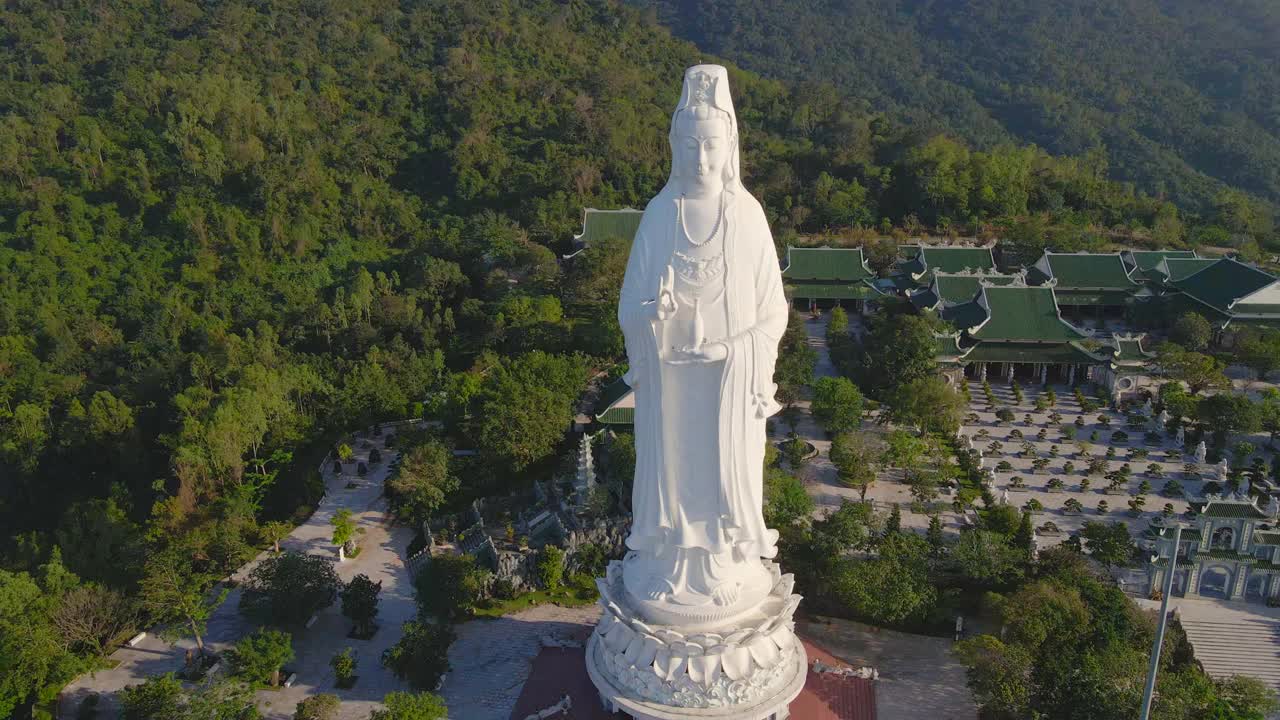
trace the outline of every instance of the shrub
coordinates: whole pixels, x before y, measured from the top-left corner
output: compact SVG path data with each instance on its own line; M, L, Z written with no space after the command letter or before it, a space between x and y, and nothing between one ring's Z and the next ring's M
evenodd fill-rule
M1097 506L1097 514L1106 514L1109 510L1109 503L1105 500L1101 500Z
M1083 512L1083 507L1079 500L1070 497L1064 504L1064 508L1067 512L1076 513Z
M295 710L294 720L333 720L337 715L340 705L340 700L336 695L324 693L308 697L298 703Z
M1002 422L1012 422L1015 416L1012 410L1007 407L1002 407L997 410L995 414L998 420Z
M1126 444L1129 439L1129 435L1125 431L1117 430L1111 435L1111 442L1118 444Z
M997 464L995 469L1000 472L1010 472L1013 468L1010 462L1006 460L1000 460Z
M1043 510L1043 504L1037 499L1031 498L1024 504L1023 509L1029 512L1039 512Z
M1022 439L1024 436L1022 432L1017 429L1013 429L1009 434L1009 439Z
M1047 484L1047 488L1051 490L1062 490L1065 485L1061 479L1057 478L1051 478Z
M452 626L446 623L411 621L404 624L402 636L398 642L384 652L381 661L384 666L418 690L431 690L437 687L440 679L450 668L447 651L454 638Z
M1021 476L1013 476L1010 480L1009 488L1020 489L1025 488L1025 482Z
M1179 498L1183 497L1184 491L1180 483L1175 479L1171 479L1165 483L1161 491L1161 494L1167 497Z
M541 552L537 564L538 578L542 587L549 591L555 591L559 589L562 581L564 570L564 553L560 548L548 545Z

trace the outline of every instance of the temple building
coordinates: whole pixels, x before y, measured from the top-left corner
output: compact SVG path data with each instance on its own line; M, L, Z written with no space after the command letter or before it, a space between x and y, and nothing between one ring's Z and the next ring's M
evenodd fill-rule
M1148 296L1152 291L1132 276L1136 266L1127 265L1120 253L1057 253L1046 251L1027 271L1028 282L1040 286L1051 280L1056 281L1054 290L1059 306L1080 315L1087 313L1100 318L1103 314L1120 315L1134 299Z
M1180 597L1206 597L1230 600L1242 599L1257 602L1280 596L1280 529L1272 528L1272 514L1258 505L1256 500L1239 495L1209 495L1191 505L1194 515L1189 524L1185 522L1176 555L1173 595ZM1140 544L1157 557L1148 567L1149 593L1163 588L1173 550L1173 531L1169 528L1178 521L1155 517L1139 537Z
M795 305L812 310L819 307L845 306L859 312L866 312L869 308L868 303L883 296L875 285L876 275L867 265L861 248L800 247L788 246L782 272L783 280L787 295Z
M957 331L936 336L937 358L945 376L957 383L961 374L982 382L990 377L1041 383L1054 382L1071 384L1088 379L1105 386L1119 398L1151 382L1146 375L1146 361L1152 356L1143 346L1143 335L1095 335L1063 319L1052 280L1041 286L1027 286L1021 276L974 273L938 273L928 289L912 295L912 304L921 310L934 310ZM970 289L973 294L967 301L959 302Z
M991 273L996 272L996 261L993 253L994 243L983 246L938 244L907 244L899 247L900 260L897 265L897 274L893 277L899 290L910 291L930 284L932 276L936 273L984 272Z
M1161 281L1165 278L1158 268L1163 261L1168 259L1179 260L1198 259L1196 253L1192 250L1126 250L1121 252L1121 257L1126 266L1130 269L1130 276L1139 282Z
M1153 269L1162 278L1158 281L1163 318L1169 322L1185 312L1195 312L1205 317L1216 330L1215 341L1229 345L1236 329L1254 326L1280 328L1280 279L1256 267L1227 257L1215 260L1198 258L1186 259L1166 258Z
M643 211L630 208L611 210L603 210L587 207L584 211L583 232L573 237L573 246L576 252L589 246L593 243L612 237L621 238L630 243L638 229Z

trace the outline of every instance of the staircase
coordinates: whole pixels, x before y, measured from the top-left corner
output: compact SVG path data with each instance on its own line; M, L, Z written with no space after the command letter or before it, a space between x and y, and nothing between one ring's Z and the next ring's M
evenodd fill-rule
M1217 606L1211 608L1192 607L1190 603L1178 603L1181 623L1194 649L1195 656L1210 676L1218 677L1245 675L1254 677L1280 690L1280 620L1242 611L1230 610Z

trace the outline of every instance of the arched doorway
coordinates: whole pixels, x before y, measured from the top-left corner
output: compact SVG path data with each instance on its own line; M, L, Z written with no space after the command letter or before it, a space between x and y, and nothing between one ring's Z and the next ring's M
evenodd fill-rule
M1202 571L1198 591L1201 596L1222 599L1227 599L1231 580L1231 572L1223 566L1215 566Z
M1175 572L1173 580L1172 595L1178 597L1184 597L1188 588L1190 573L1189 569L1180 569Z

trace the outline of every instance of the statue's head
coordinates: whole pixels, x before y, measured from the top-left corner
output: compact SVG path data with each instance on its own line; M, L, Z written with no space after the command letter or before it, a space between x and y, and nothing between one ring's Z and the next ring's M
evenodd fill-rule
M672 152L672 180L677 180L689 187L706 189L736 183L738 179L738 143L736 119L729 94L727 72L722 65L697 65L686 70L681 98L673 116L670 137Z

